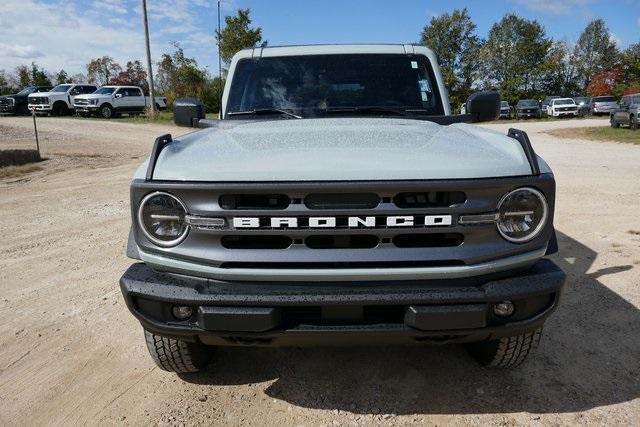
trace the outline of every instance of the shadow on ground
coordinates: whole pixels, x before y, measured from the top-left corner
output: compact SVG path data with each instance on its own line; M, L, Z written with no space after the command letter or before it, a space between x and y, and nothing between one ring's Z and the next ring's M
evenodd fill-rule
M559 308L547 322L542 342L534 356L519 368L504 371L481 368L458 346L426 346L388 347L259 349L255 348L221 348L207 373L182 377L190 383L226 385L254 383L276 379L265 391L269 396L302 407L319 409L344 410L356 413L433 414L468 414L525 412L544 413L574 412L633 400L640 397L640 310L599 282L598 278L630 269L629 265L615 266L586 274L597 254L587 247L565 235L559 234L561 254L553 258L568 274L566 289Z

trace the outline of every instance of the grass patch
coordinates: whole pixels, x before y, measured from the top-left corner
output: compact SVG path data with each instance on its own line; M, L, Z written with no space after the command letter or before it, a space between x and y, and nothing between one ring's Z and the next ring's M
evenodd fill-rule
M551 130L546 132L547 134L563 138L586 139L596 141L611 141L635 144L640 144L640 131L636 131L626 128L619 128L615 129L610 127L585 127L583 128L567 128Z
M18 166L42 161L43 160L39 155L38 151L34 150L22 149L12 149L10 150L0 150L0 167L14 166Z

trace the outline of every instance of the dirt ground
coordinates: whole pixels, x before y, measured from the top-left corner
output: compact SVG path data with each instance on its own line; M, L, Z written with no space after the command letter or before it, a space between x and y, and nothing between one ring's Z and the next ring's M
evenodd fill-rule
M560 240L560 254L553 258L568 272L568 283L560 308L549 320L538 352L524 365L508 372L479 368L460 346L285 349L221 348L207 373L180 377L157 369L147 354L140 325L126 309L116 282L130 262L124 255L129 222L128 183L135 168L149 152L155 137L168 131L178 135L186 131L172 126L52 118L39 121L42 151L50 158L40 169L25 175L0 180L0 425L132 424L187 425L212 423L254 425L488 424L497 425L546 424L637 425L640 411L640 145L555 138L543 133L551 128L581 126L607 126L607 120L528 122L517 124L531 136L535 148L554 169L558 186L556 222ZM0 148L25 148L31 137L31 119L0 117ZM505 132L512 123L487 125Z

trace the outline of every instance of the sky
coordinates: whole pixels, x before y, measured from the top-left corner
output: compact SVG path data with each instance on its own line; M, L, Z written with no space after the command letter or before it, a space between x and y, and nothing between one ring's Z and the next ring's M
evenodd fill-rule
M384 42L393 43L413 43L418 41L422 29L432 17L466 7L477 27L478 36L485 37L491 26L507 13L515 13L524 18L538 20L545 28L548 35L556 39L575 42L586 24L593 18L603 18L620 48L640 41L640 0L479 0L473 1L447 0L222 0L222 15L233 15L238 8L250 8L254 26L263 27L263 37L272 45L295 44ZM124 65L128 59L145 59L140 0L0 0L0 70L12 71L17 65L35 62L50 72L55 72L63 68L70 74L86 72L86 65L91 58L109 55ZM170 51L172 42L177 42L185 49L185 53L216 74L218 68L214 32L217 24L215 0L147 0L149 13L152 56L155 62L163 52Z

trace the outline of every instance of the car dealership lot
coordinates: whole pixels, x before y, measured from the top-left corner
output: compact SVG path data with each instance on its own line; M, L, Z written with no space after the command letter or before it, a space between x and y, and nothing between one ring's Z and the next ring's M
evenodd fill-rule
M513 371L480 370L459 346L297 349L221 348L209 373L179 377L157 370L145 352L140 324L127 312L116 281L130 262L124 255L129 222L128 187L133 171L150 150L155 137L168 131L177 135L190 131L166 125L52 118L43 118L38 121L44 156L51 157L34 173L0 180L0 281L2 289L0 304L0 425L62 423L187 424L219 422L254 425L285 424L458 423L520 424L533 422L550 423L632 424L640 415L640 250L640 146L569 139L557 139L544 133L553 128L608 126L608 120L596 119L486 124L505 133L510 126L527 130L534 146L553 168L558 185L556 220L561 249L556 259L569 275L563 303L549 321L540 348L526 364ZM31 142L32 122L30 117L0 117L0 149L24 147Z

